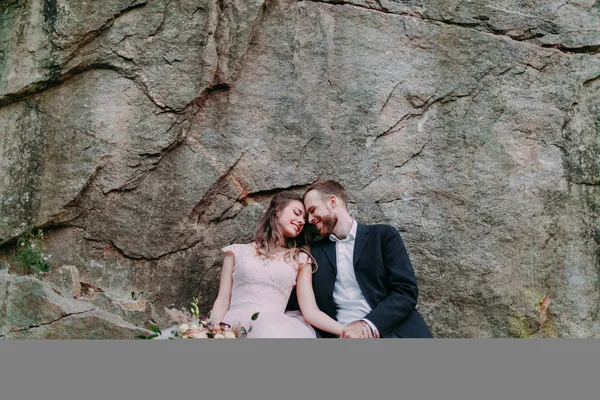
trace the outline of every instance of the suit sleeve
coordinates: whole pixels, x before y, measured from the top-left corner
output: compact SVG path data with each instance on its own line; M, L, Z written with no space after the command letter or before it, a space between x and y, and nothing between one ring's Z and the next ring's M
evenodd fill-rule
M291 293L290 297L286 306L286 311L289 311L300 310L299 304L297 298L296 290L294 286Z
M379 331L382 337L387 335L409 315L416 308L418 297L418 287L413 268L403 242L399 234L395 228L389 226L382 235L382 257L389 284L389 295L375 307L365 318L373 322Z

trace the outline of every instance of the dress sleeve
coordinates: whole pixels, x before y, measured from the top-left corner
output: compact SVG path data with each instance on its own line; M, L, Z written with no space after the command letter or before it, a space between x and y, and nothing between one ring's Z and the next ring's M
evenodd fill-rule
M236 258L237 259L239 254L241 254L244 245L240 244L232 244L222 248L223 253L232 252Z
M301 268L306 265L312 265L312 259L306 253L302 252L299 255L298 261L299 265L299 268Z

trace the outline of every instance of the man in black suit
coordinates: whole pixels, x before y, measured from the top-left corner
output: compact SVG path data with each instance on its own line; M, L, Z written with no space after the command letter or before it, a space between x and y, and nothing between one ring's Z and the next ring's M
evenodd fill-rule
M317 304L321 310L345 326L341 338L429 338L433 337L425 322L416 309L418 296L418 287L413 268L403 242L397 230L388 224L364 225L356 222L348 213L346 192L343 186L336 181L317 181L304 193L304 202L308 217L308 222L316 227L322 239L311 246L313 256L319 266L313 277L313 287ZM334 337L329 333L317 330L321 337ZM289 307L294 308L294 299L290 299Z

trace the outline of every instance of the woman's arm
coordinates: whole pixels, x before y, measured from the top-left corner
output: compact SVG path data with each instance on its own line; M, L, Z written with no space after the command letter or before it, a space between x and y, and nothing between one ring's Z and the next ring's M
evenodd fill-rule
M317 306L312 285L312 274L311 263L301 266L298 274L296 286L297 297L301 312L305 321L313 326L336 335L340 336L344 327L344 326L339 323L320 310Z
M227 252L223 264L221 272L219 289L217 297L212 308L210 318L213 323L220 323L228 310L229 310L231 295L233 276L233 269L235 257L233 252Z

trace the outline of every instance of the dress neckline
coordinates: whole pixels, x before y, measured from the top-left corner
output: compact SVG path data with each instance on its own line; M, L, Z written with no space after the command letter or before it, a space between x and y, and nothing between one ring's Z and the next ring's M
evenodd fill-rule
M284 259L283 255L285 252L285 248L284 250L277 253L275 254L278 256L273 256L270 258L265 255L261 255L257 253L257 247L255 242L251 242L250 245L253 247L255 255L265 263L281 262L285 264L296 271L297 269L293 264L288 262Z

